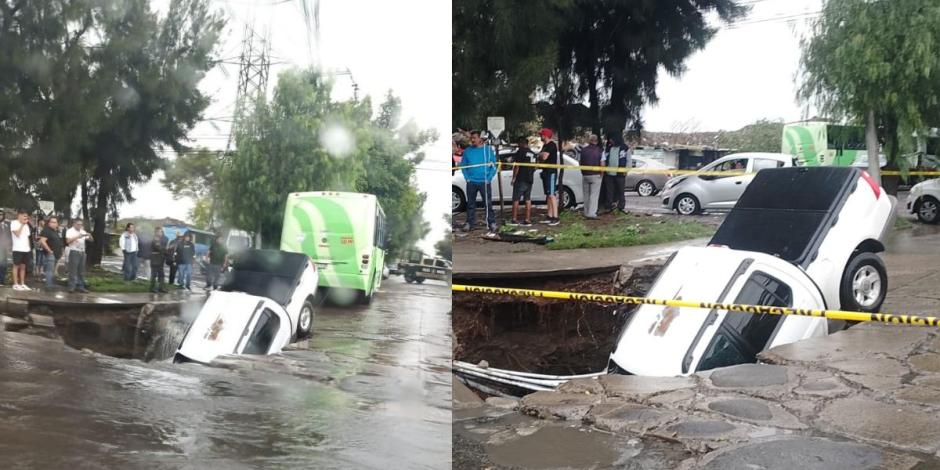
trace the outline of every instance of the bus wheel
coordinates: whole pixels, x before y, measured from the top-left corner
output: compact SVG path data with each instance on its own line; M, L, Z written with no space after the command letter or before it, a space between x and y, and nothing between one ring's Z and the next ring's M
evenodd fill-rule
M358 303L362 305L369 305L371 304L375 294L374 291L370 293L366 293L366 291L361 291L358 299Z
M305 300L298 317L298 323L296 335L298 339L303 339L309 337L311 333L314 314L314 308L312 300L309 298Z

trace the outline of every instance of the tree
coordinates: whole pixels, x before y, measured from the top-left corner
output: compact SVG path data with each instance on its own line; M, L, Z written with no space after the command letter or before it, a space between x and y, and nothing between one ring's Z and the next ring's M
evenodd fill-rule
M421 163L425 156L421 148L439 138L435 130L420 130L412 120L399 127L399 118L401 114L401 101L389 90L377 116L373 122L372 145L368 150L364 173L360 177L356 186L358 191L376 195L382 205L386 215L389 237L387 248L390 257L396 257L403 249L413 245L430 231L430 227L421 214L427 195L416 190L415 166Z
M533 99L537 89L547 83L555 66L557 46L557 31L564 25L565 13L573 0L461 0L453 4L452 12L453 38L452 51L452 122L454 127L466 129L482 128L488 115L504 116L507 121L507 130L511 130L534 117Z
M737 151L752 152L771 152L776 153L781 151L781 142L784 124L782 120L773 120L761 119L736 131L723 132L718 138L717 145L721 148L732 149Z
M686 59L706 45L718 30L706 22L706 14L715 13L720 21L730 22L743 16L748 10L736 0L664 0L652 2L628 2L620 0L576 0L561 35L558 57L558 69L577 78L574 88L579 98L587 97L593 122L593 131L598 132L603 128L616 131L626 129L628 122L635 129L642 128L640 112L645 105L658 102L656 90L660 70L676 77L683 72Z
M264 247L279 247L287 193L297 191L331 190L356 191L355 181L363 171L363 162L367 160L373 137L370 127L371 100L335 102L330 99L332 84L319 70L288 70L279 75L273 98L270 103L258 100L250 114L240 123L236 137L236 150L224 164L219 190L222 218L234 226L260 235Z
M436 256L442 258L453 261L453 247L451 214L444 214L443 218L446 224L446 229L442 239L435 243Z
M0 38L4 45L0 57L0 118L4 123L0 138L6 146L4 156L13 174L10 179L13 188L32 197L51 197L59 207L70 206L76 188L81 187L83 216L93 219L94 244L89 247L89 264L98 263L105 246L105 222L120 202L132 200L131 185L147 181L164 163L154 147L164 145L181 152L186 134L193 127L210 100L197 89L203 74L215 64L212 55L224 20L209 11L207 0L172 0L162 18L152 11L148 0L115 2L55 0L0 2Z
M904 162L898 158L900 129L919 129L940 122L940 81L935 77L940 69L940 30L936 26L940 20L940 2L916 0L876 1L858 0L827 0L810 38L803 43L799 97L815 105L823 112L835 118L865 124L869 157L869 173L880 182L880 172L878 160L879 141L884 142L886 155L890 163L903 166Z
M218 205L217 193L222 169L222 156L217 152L202 148L192 151L181 153L173 160L167 163L161 183L165 187L177 198L184 197L192 198L195 203L190 213L190 219L196 226L206 228L215 226L217 221Z

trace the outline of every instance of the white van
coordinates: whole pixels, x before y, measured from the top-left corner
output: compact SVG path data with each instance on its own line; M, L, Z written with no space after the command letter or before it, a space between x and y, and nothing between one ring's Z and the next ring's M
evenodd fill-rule
M706 247L689 247L678 250L663 268L647 297L811 309L835 309L874 312L881 307L887 288L887 273L877 253L884 250L881 240L893 223L894 202L864 171L849 167L800 167L760 171ZM626 323L610 357L609 372L661 376L686 375L723 366L756 361L757 353L767 348L825 334L844 327L844 322L828 321L824 318L748 313L642 305Z
M318 273L312 260L304 254L272 250L246 250L235 259L232 270L219 290L212 292L186 333L174 358L174 362L194 362L209 363L221 354L276 354L292 341L311 335L318 280Z

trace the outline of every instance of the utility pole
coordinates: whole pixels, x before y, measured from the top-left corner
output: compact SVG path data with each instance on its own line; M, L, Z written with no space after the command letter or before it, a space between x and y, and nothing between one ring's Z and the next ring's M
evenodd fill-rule
M226 153L231 149L236 133L242 124L247 112L256 100L265 97L266 93L271 62L270 47L266 32L263 36L258 34L252 26L246 26L243 41L242 52L239 59L239 70L235 110L226 148Z

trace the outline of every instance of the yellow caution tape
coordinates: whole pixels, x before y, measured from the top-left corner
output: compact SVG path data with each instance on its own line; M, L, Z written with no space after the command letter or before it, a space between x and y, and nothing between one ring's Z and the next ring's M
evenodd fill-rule
M871 322L923 326L940 326L940 318L931 316L906 315L811 309L708 302L697 302L685 300L659 299L613 295L565 292L478 286L458 285L454 284L451 291L526 297L538 297L552 299L638 305L653 305L712 310L720 310L758 314L791 315L818 317L824 317L830 319L863 322Z
M667 169L644 169L598 166L590 166L519 162L505 163L497 162L451 167L455 170L486 166L493 166L501 168L515 166L524 167L581 170L604 172L649 174L657 174L678 175L693 174L713 176L735 176L747 174L746 172L738 170L710 171ZM907 176L940 176L940 171L910 171L903 174ZM880 173L884 176L901 176L902 172L895 170L885 170Z

